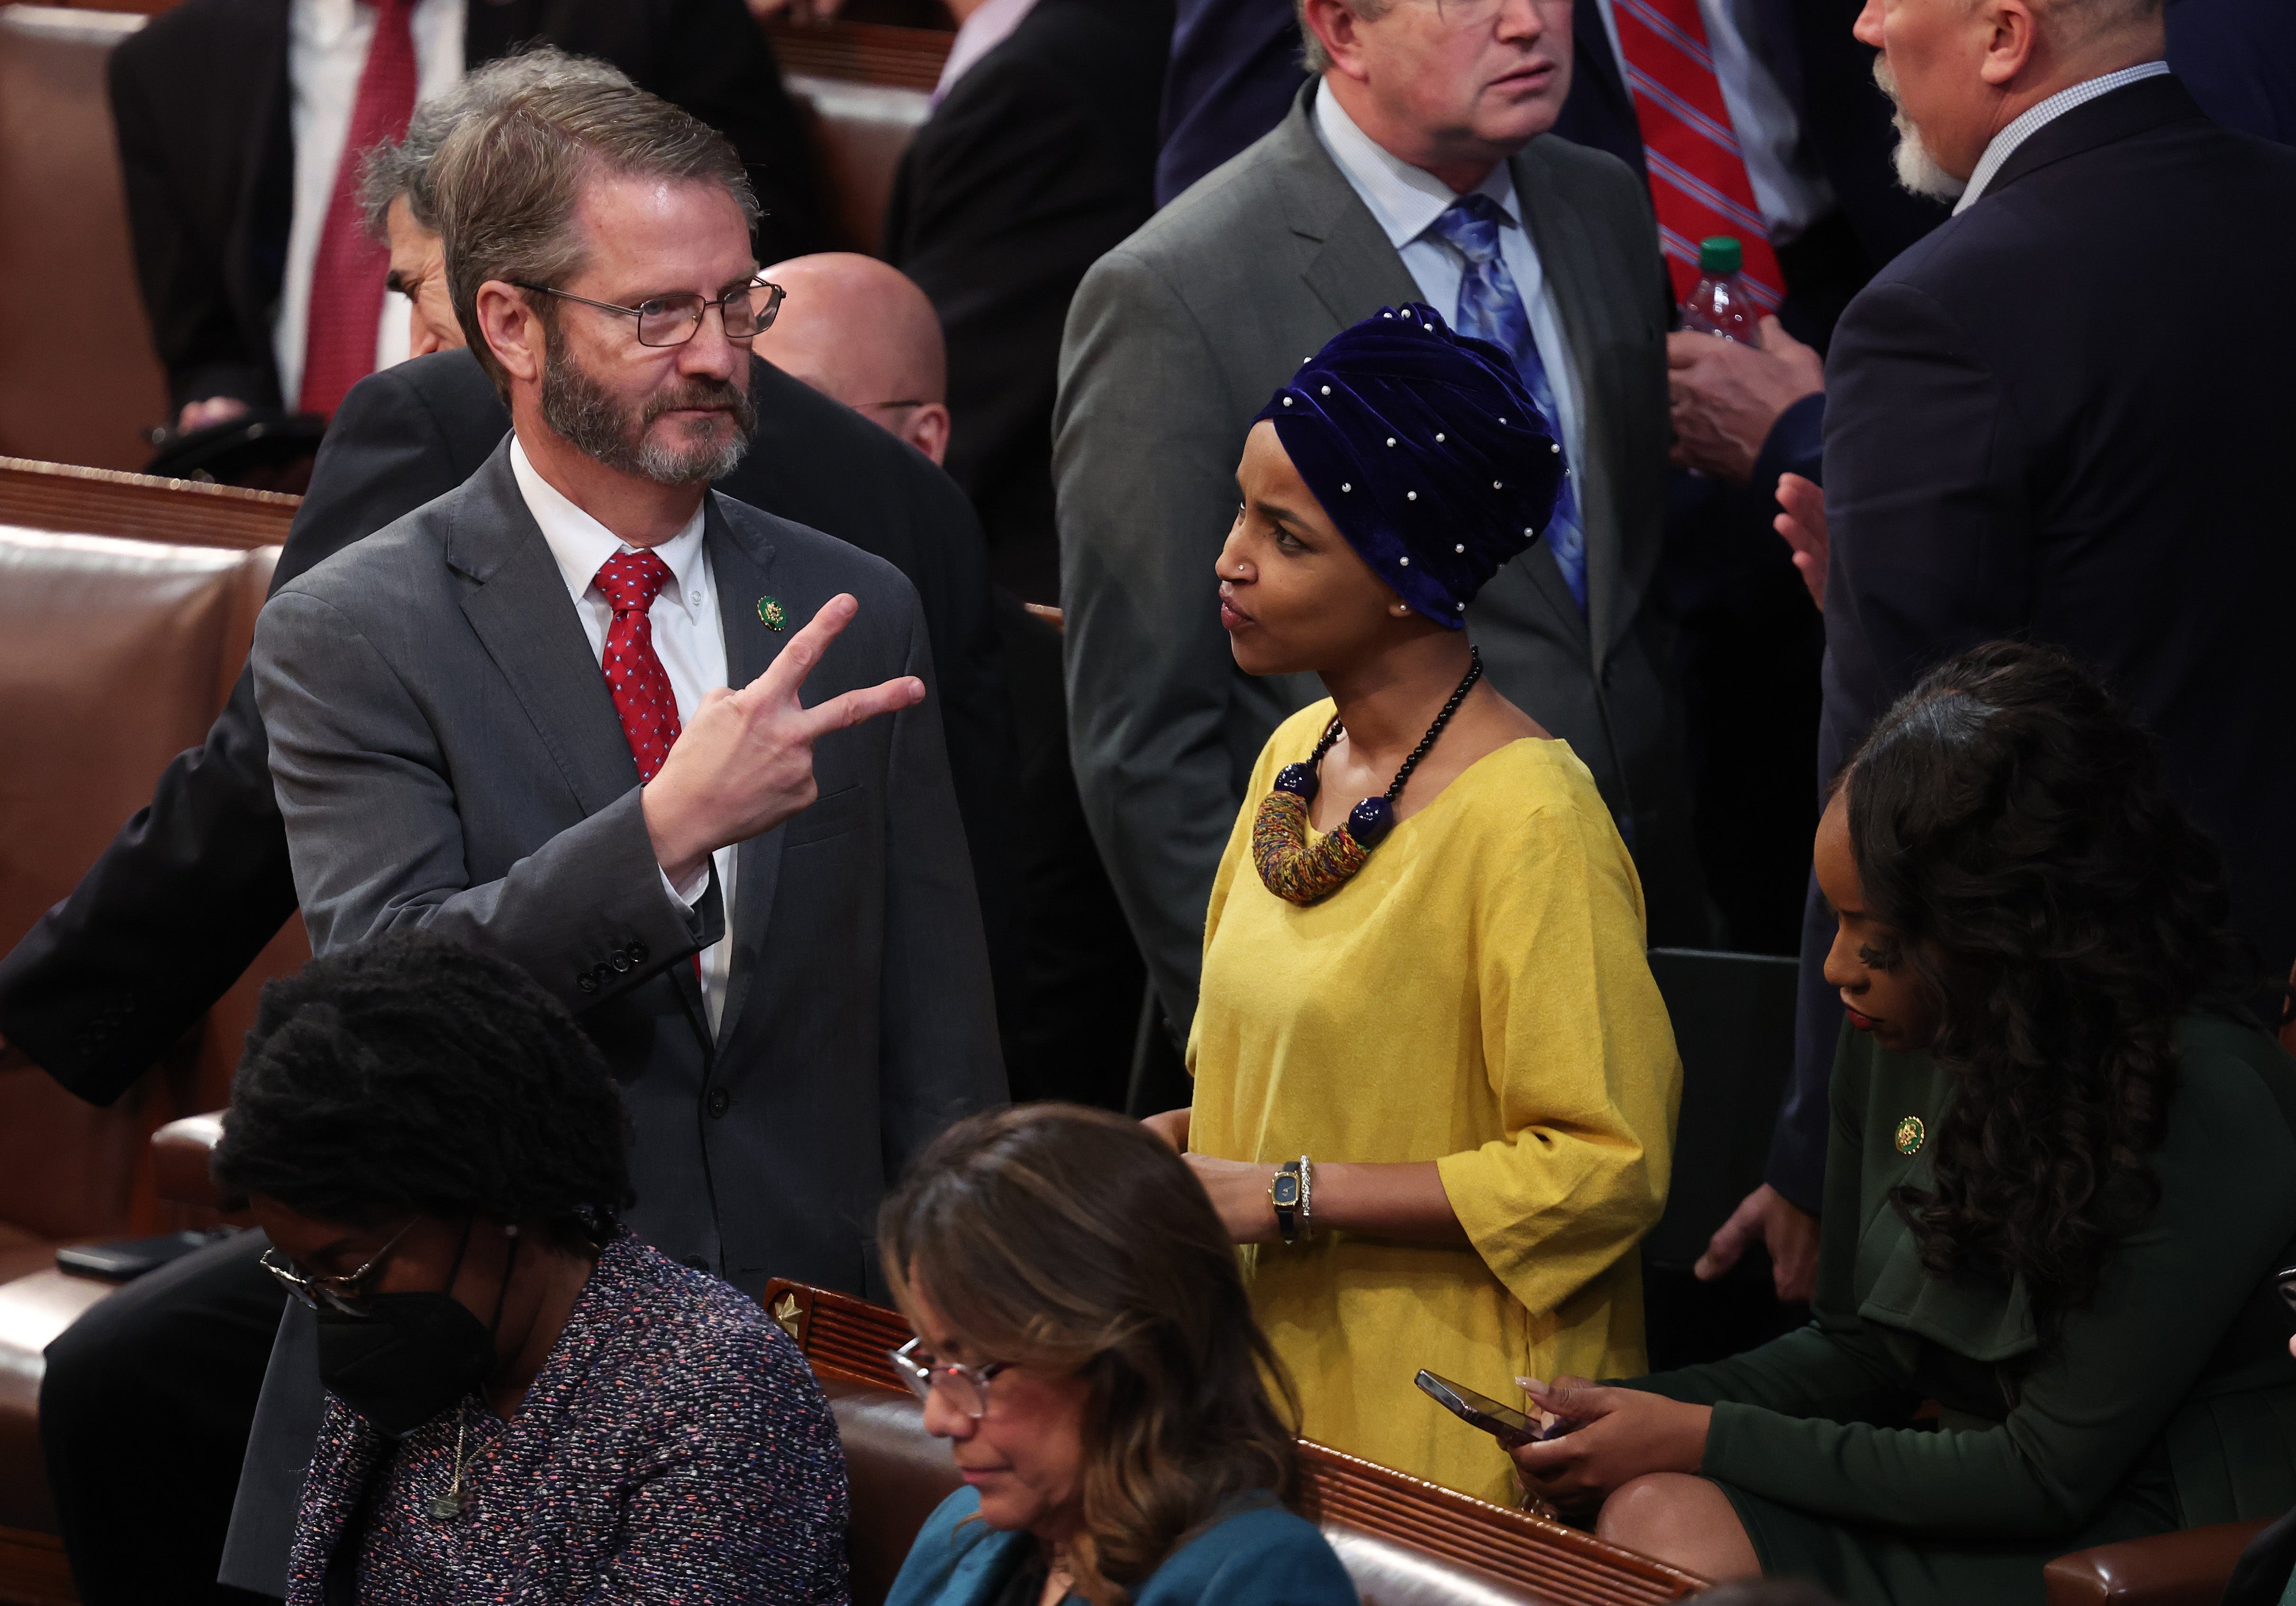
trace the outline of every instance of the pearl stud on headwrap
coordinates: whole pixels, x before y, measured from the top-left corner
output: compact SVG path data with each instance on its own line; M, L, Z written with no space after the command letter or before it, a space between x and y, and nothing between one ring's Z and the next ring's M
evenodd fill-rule
M1505 354L1486 341L1455 334L1431 308L1416 303L1385 309L1335 336L1262 410L1305 481L1349 543L1414 610L1450 628L1463 628L1465 605L1502 565L1528 548L1550 516L1560 479L1558 449Z

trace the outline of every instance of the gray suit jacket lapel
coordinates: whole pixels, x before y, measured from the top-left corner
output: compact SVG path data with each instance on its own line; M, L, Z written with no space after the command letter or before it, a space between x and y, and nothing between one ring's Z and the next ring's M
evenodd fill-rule
M466 618L551 752L586 816L598 812L637 785L637 770L613 703L555 561L521 494L508 463L508 438L470 480L452 516L444 549L447 565L473 583L461 602Z
M787 635L765 627L759 616L760 601L770 593L775 546L754 530L740 529L726 517L718 494L712 492L706 502L704 539L717 592L726 651L729 684L737 689L746 686L774 660ZM733 961L718 1037L719 1045L728 1043L758 970L777 886L785 829L778 827L741 844L737 854Z
M1313 246L1301 278L1332 316L1335 333L1379 307L1419 299L1419 291L1393 245L1324 147L1312 125L1310 111L1316 86L1312 79L1297 97L1277 135L1281 159L1290 169L1280 188L1291 232Z
M446 562L472 583L461 602L466 619L551 752L585 816L597 813L638 783L636 766L620 721L555 559L518 488L509 464L509 437L467 484L451 519L445 545ZM698 982L691 964L669 967L695 1022L707 1022Z
M1583 229L1563 226L1568 216L1537 141L1512 160L1511 169L1520 204L1570 343L1584 419L1584 460L1575 465L1586 536L1588 602L1586 617L1593 667L1597 672L1635 611L1621 602L1642 594L1655 553L1625 553L1620 537L1617 489L1605 465L1616 460L1618 410L1603 356L1611 300L1600 291L1600 270ZM1575 619L1577 609L1552 561L1539 566L1543 587L1560 593L1567 611Z

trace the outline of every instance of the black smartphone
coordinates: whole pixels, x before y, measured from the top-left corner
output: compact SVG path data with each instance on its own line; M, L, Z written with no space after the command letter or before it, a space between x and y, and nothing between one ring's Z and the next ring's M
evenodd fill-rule
M2284 1300L2292 1311L2296 1311L2296 1265L2277 1270L2274 1274L2274 1280Z
M1414 1379L1417 1387L1460 1418L1490 1434L1503 1445L1512 1447L1560 1436L1573 1425L1557 1419L1545 1425L1524 1413L1422 1368Z
M228 1235L226 1231L185 1231L150 1238L102 1241L59 1249L54 1258L64 1271L115 1282L130 1281Z

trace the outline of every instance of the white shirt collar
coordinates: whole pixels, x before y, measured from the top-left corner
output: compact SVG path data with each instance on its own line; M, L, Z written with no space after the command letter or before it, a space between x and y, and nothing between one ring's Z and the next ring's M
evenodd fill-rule
M1335 161L1351 176L1376 220L1398 250L1421 236L1460 196L1438 177L1398 158L1363 132L1324 86L1317 85L1313 111L1316 128ZM1500 161L1473 193L1487 195L1498 205L1509 222L1521 226L1509 162Z
M522 444L514 435L509 455L515 481L559 568L570 596L578 602L593 586L599 568L620 553L635 550L544 479L523 451ZM676 582L670 598L690 611L687 597L702 590L696 580L704 558L705 502L676 535L652 549L671 569Z
M2124 69L2077 84L2032 106L2004 127L1988 143L1954 210L1956 216L1980 199L2008 159L2031 135L2050 122L2075 108L2132 83L2169 73L2171 70L2166 60L2158 60Z

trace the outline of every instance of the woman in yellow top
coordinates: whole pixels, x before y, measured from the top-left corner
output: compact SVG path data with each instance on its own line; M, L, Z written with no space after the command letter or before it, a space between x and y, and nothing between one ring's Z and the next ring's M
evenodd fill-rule
M1299 1387L1307 1437L1458 1490L1512 1504L1517 1488L1503 1447L1414 1389L1423 1367L1498 1400L1521 1403L1518 1377L1636 1375L1645 1369L1636 1242L1660 1214L1668 1182L1680 1072L1670 1026L1644 957L1644 905L1635 867L1587 768L1486 681L1463 625L1467 602L1548 520L1562 473L1555 444L1505 356L1416 305L1384 310L1337 337L1268 404L1249 434L1238 475L1243 499L1218 564L1221 611L1239 665L1252 674L1316 672L1332 695L1282 725L1262 753L1210 896L1200 1001L1189 1045L1193 1104L1150 1121L1188 1156L1242 1250L1258 1316Z

